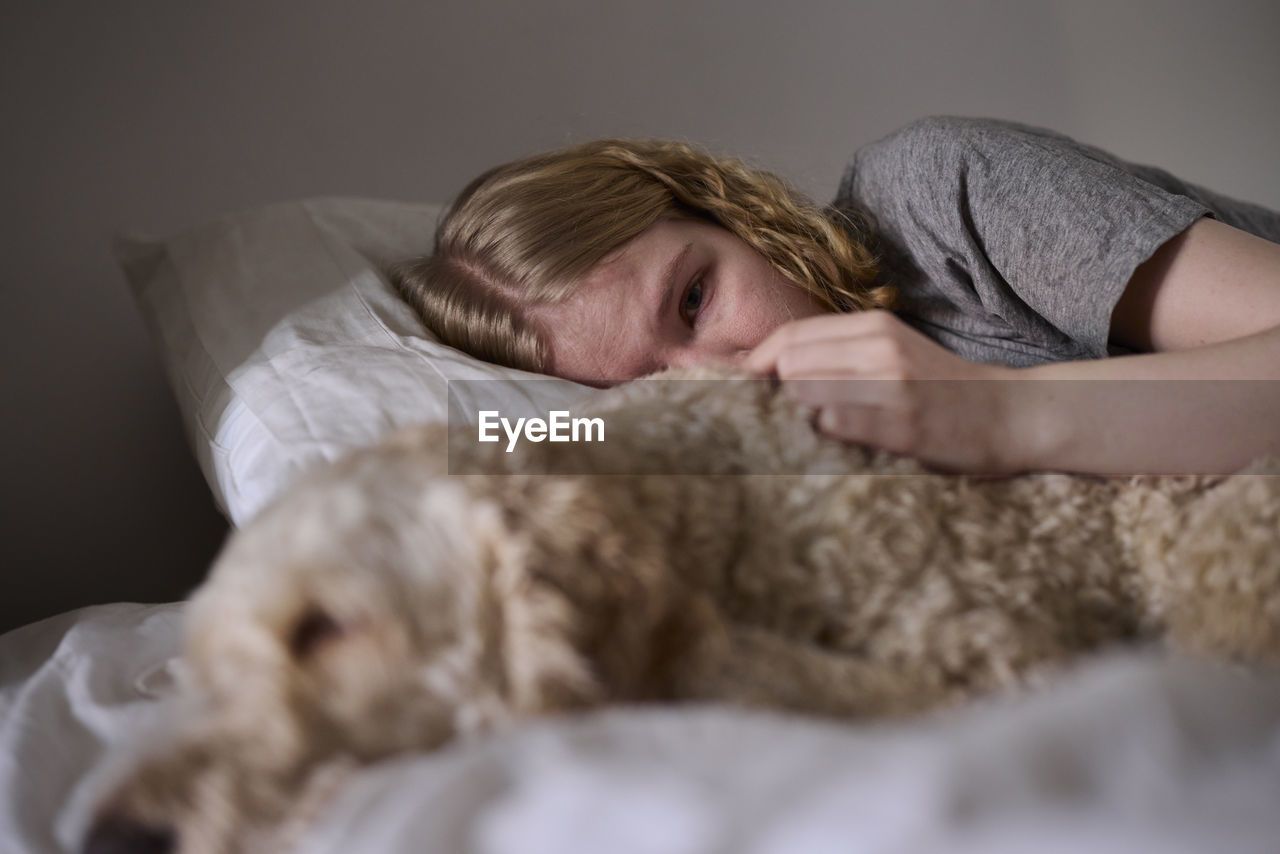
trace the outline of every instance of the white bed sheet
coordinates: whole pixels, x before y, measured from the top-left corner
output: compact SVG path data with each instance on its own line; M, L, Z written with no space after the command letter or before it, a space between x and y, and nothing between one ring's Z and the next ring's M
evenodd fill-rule
M180 647L181 605L115 604L70 612L0 635L0 852L7 854L43 854L75 850L87 789L81 785L112 743L134 731L159 710L159 701L172 687L169 664Z
M682 854L825 852L1163 852L1276 852L1280 841L1280 675L1248 676L1202 665L1170 664L1150 655L1096 660L1047 691L1014 701L990 703L938 720L905 725L851 726L716 707L622 710L532 726L475 744L380 764L355 778L300 847L300 854L420 852ZM178 649L182 606L113 605L73 612L0 636L0 853L72 851L90 802L91 774L110 742L146 730L171 685L171 659Z

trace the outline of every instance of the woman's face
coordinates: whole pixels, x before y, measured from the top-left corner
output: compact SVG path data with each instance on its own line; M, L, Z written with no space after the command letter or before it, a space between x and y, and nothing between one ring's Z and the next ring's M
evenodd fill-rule
M738 361L782 323L827 311L813 296L786 281L762 255L725 229L704 222L679 218L663 218L592 268L564 302L536 307L531 313L550 333L551 373L594 386L608 386L669 367L684 367L710 361Z

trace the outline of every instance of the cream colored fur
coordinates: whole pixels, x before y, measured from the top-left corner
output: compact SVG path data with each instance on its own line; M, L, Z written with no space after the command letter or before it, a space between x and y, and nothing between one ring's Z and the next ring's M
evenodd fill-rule
M441 427L410 430L312 475L232 538L189 610L187 708L177 736L139 760L102 801L99 834L170 830L181 853L275 850L323 799L344 770L400 752L427 750L523 719L619 702L717 700L852 717L909 715L983 692L1033 682L1069 660L1108 644L1154 641L1229 659L1280 658L1280 465L1265 462L1234 478L1088 478L1051 474L987 480L928 474L916 464L814 436L805 413L763 383L699 370L695 381L634 383L598 397L591 408L606 417L608 441L597 445L525 444L517 454L455 440L454 457L445 460ZM446 475L449 464L501 472L496 475Z

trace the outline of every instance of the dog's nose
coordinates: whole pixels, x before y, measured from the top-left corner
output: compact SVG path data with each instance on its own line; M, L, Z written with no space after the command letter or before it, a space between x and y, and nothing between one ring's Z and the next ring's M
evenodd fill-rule
M81 850L81 854L169 854L176 850L176 836L171 828L151 826L119 815L107 815L98 819L92 827Z

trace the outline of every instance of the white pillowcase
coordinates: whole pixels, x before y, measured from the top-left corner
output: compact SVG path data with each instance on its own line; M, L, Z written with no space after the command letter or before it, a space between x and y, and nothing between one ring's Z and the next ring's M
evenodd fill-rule
M395 428L449 417L448 393L454 394L454 411L472 420L482 407L525 417L568 406L591 390L587 387L488 364L435 341L382 274L387 263L429 250L440 206L332 197L279 204L234 214L164 239L118 237L115 250L176 394L187 435L219 507L236 526L244 523L308 466L377 440ZM452 380L492 380L451 385Z

